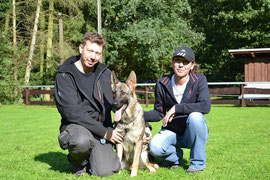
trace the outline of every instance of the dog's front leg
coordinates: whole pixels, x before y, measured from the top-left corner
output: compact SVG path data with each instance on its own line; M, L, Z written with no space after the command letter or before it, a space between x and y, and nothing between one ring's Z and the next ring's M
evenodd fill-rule
M137 176L137 172L139 167L140 158L142 150L142 146L143 144L142 140L138 140L140 141L137 141L135 145L133 161L131 168L131 177Z
M123 148L122 144L118 143L116 145L117 154L119 158L121 164L122 160L123 152Z
M119 159L121 166L121 170L123 168L122 165L123 150L123 148L122 144L117 143L116 146L117 155ZM121 171L120 169L119 173L120 175L120 171Z

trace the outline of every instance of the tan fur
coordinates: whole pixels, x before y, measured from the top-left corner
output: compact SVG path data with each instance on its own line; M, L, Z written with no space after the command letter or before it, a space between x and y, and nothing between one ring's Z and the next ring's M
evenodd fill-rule
M150 163L148 157L147 145L143 145L143 138L145 131L145 122L143 116L143 109L138 101L135 93L136 83L136 75L133 70L129 76L128 80L124 83L119 82L114 73L112 79L112 87L114 94L114 101L119 103L125 101L127 105L127 107L123 113L121 119L116 126L116 130L124 136L124 141L120 144L116 144L117 153L121 163L121 169L126 169L130 168L132 177L137 175L138 167L143 168L147 167L149 169L150 173L154 173L158 169L158 165Z

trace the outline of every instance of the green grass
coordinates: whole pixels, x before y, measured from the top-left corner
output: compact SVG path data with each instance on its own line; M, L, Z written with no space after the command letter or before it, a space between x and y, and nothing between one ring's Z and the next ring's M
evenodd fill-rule
M132 179L219 179L270 179L270 110L269 106L263 107L252 107L212 106L211 112L206 115L210 132L207 147L207 167L202 173L196 174L186 174L185 171L189 164L189 150L184 148L184 164L182 168L172 169L161 168L154 174L149 174L147 170L139 170L138 176ZM78 178L71 174L71 168L66 159L67 152L59 149L57 137L59 132L60 117L55 106L18 106L14 105L6 106L1 105L0 110L0 179L86 179L101 179L101 178L85 175ZM116 174L102 179L129 179L129 171L123 170L121 175ZM151 123L153 127L153 135L161 128L161 122L157 123ZM154 107L151 106L145 109L149 110Z

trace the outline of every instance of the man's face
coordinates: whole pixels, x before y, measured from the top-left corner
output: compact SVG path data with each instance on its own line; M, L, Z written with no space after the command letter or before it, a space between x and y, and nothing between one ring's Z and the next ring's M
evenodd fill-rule
M186 58L180 57L174 57L172 64L173 69L175 73L175 75L181 77L181 78L187 76L189 72L193 67L194 66L194 62L192 61L190 62L185 59Z
M95 64L99 62L99 61L102 57L103 49L102 45L98 45L98 44L87 41L85 45L80 44L79 48L81 55L81 62L85 69L86 68L92 69Z

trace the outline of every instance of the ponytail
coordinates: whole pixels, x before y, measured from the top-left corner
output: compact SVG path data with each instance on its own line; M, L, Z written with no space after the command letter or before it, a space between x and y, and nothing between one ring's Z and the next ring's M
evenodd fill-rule
M194 61L194 66L192 70L191 71L195 73L200 73L201 69L198 64L197 65Z

